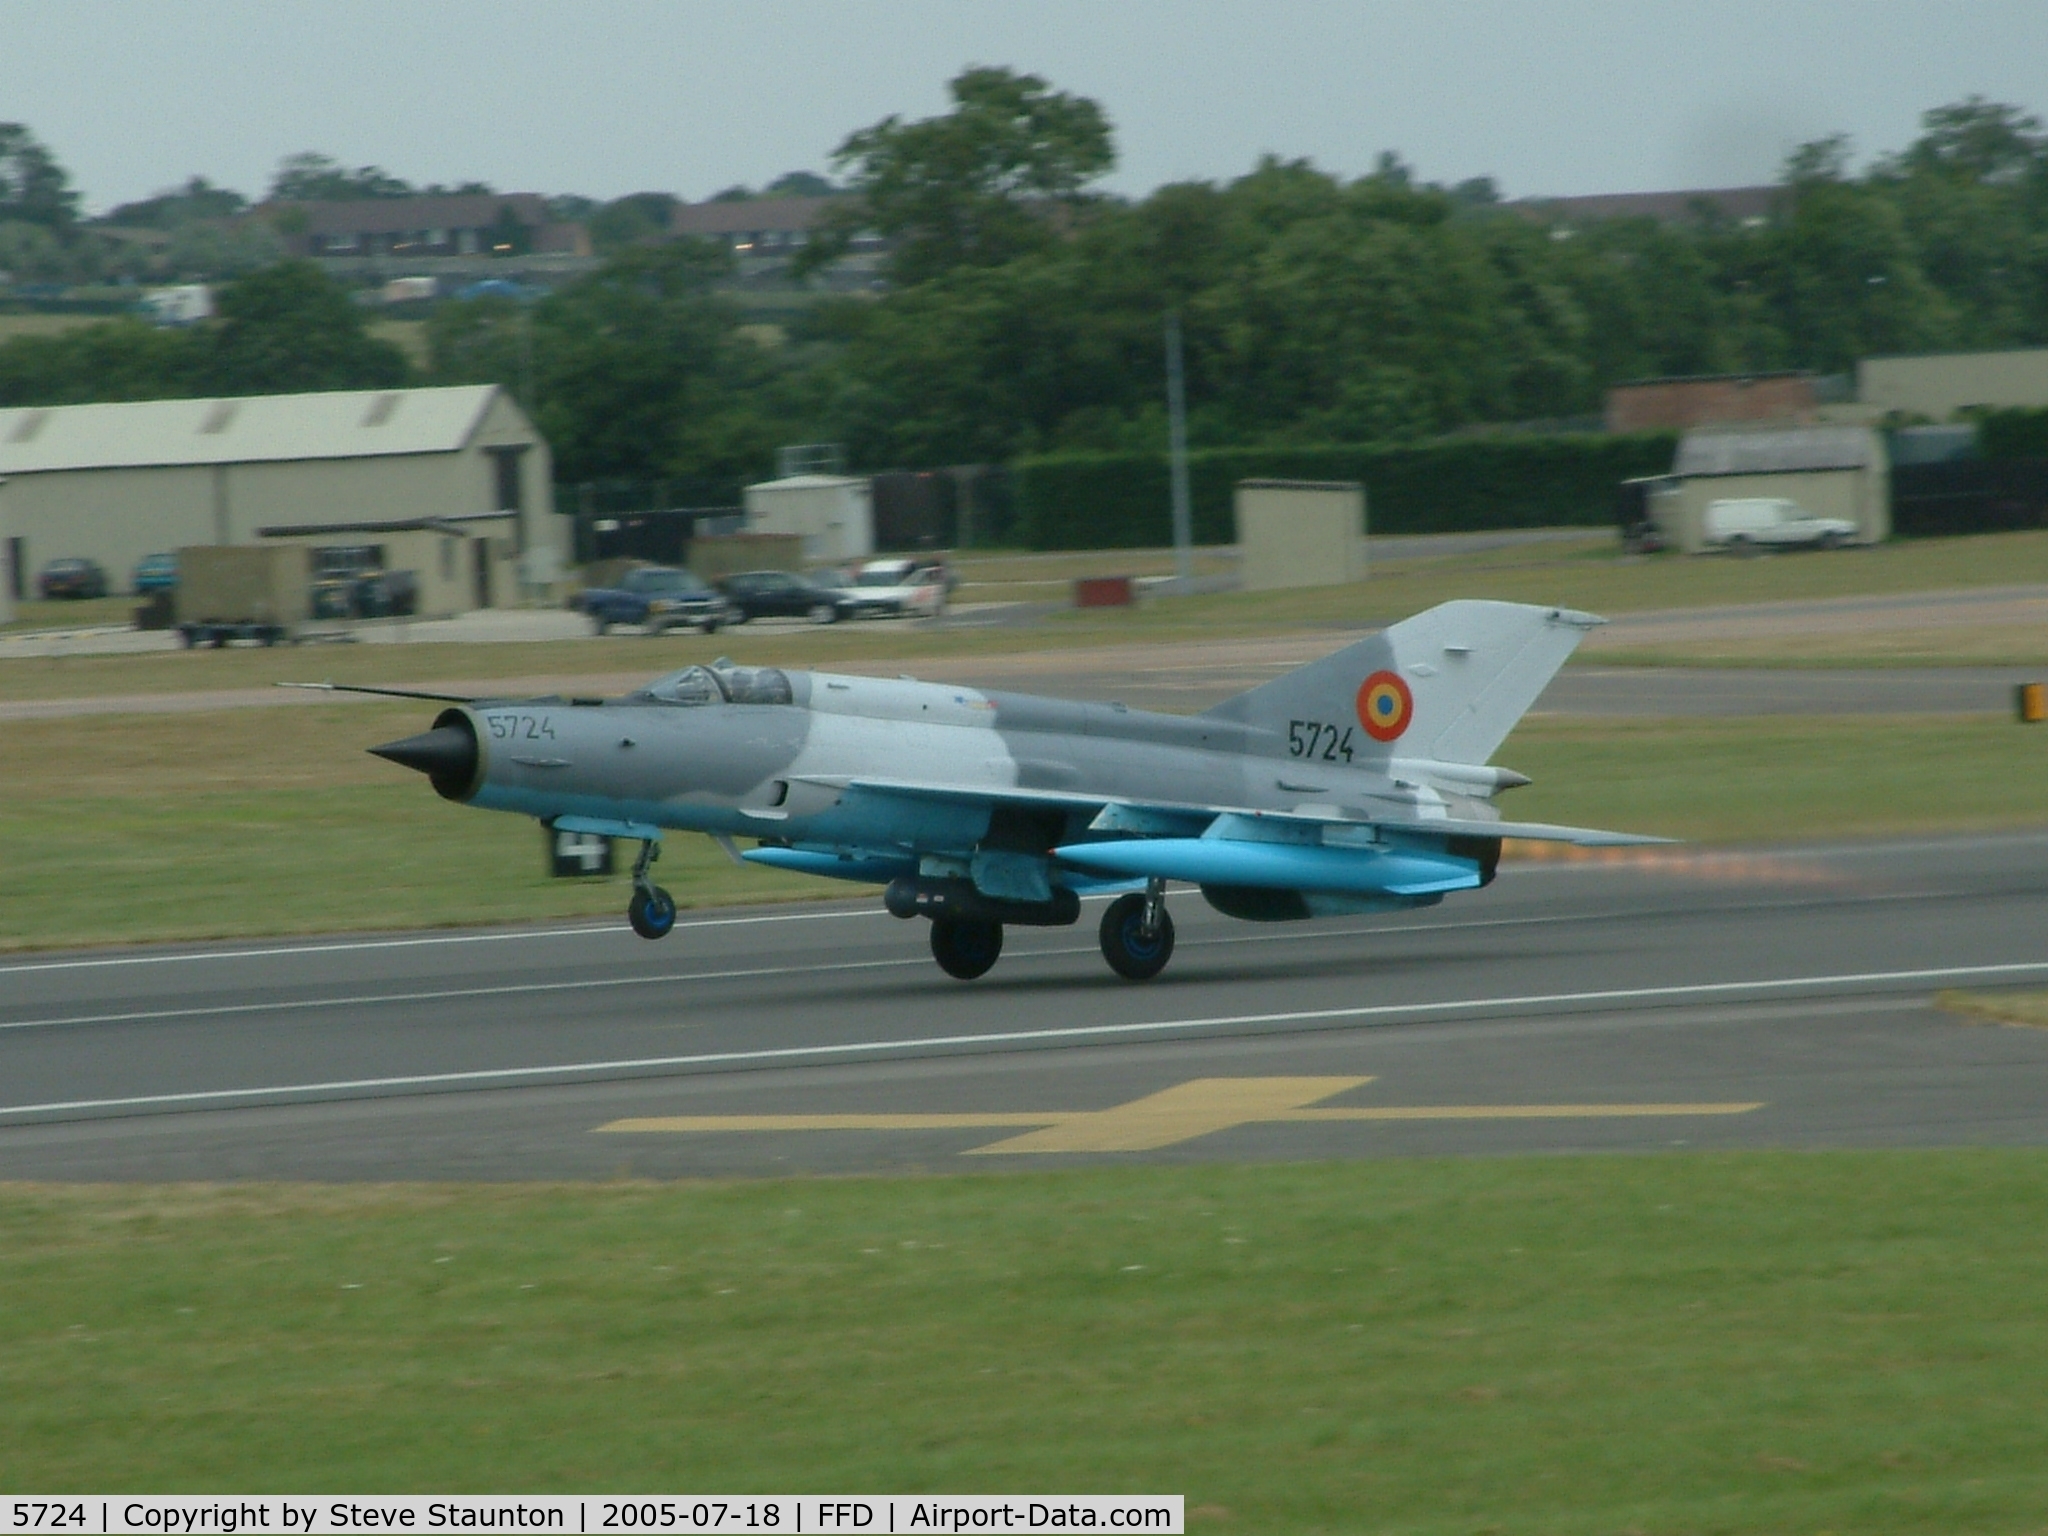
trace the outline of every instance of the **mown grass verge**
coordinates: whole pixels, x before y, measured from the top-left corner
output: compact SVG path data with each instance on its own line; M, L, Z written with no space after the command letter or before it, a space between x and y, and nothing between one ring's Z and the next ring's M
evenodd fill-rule
M542 839L531 822L442 802L419 776L367 756L363 747L421 728L422 708L374 704L155 716L106 716L9 723L0 747L0 949L612 916L623 912L627 880L554 880L544 873ZM1997 717L1877 717L1603 720L1555 717L1526 720L1498 757L1538 781L1502 799L1503 814L1712 842L1790 840L2048 825L2042 737ZM733 866L707 839L682 834L667 839L658 877L685 907L857 895L865 888Z
M630 887L624 873L637 846L621 843L620 873L609 879L556 879L546 872L542 833L526 818L484 814L439 799L421 776L369 757L363 748L423 728L427 706L372 705L231 711L187 716L115 716L12 723L0 731L0 861L0 949L593 917L621 917ZM657 877L685 908L846 895L860 887L736 866L706 838L681 836L666 839Z
M2048 1202L2048 1153L1999 1151L1386 1161L1324 1166L1099 1169L1052 1174L670 1186L0 1188L0 1487L109 1490L1161 1491L1187 1495L1193 1527L1267 1532L2036 1531L2048 1506L2047 1248L2024 1214Z
M287 680L398 684L465 679L631 674L645 676L726 653L752 663L823 668L876 659L933 664L933 676L952 658L1040 649L1246 637L1390 623L1452 598L1486 598L1567 606L1604 614L2048 583L2048 531L1894 543L1873 549L1743 560L1714 557L1621 557L1609 536L1385 562L1365 582L1330 587L1157 599L1128 610L1061 610L1024 624L962 629L891 623L846 624L775 634L744 628L715 635L476 644L368 645L160 653L136 656L65 656L0 660L0 699L30 699L253 686ZM1801 665L1805 638L1789 637L1763 657ZM1714 664L1714 656L1668 646L1656 658L1676 664ZM1046 570L1081 570L1080 556L1047 556ZM1116 551L1104 551L1096 570L1117 572ZM1933 654L1913 662L1948 659L1946 637Z

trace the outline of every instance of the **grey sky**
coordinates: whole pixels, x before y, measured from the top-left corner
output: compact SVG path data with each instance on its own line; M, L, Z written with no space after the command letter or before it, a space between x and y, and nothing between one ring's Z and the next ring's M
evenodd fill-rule
M1302 0L525 0L0 0L0 120L23 120L55 150L94 209L147 195L195 173L258 196L282 155L309 148L421 182L483 179L503 189L613 196L653 188L691 197L825 163L844 134L889 114L928 116L945 108L944 80L968 63L1012 65L1102 102L1118 132L1116 190L1139 194L1169 179L1234 177L1268 151L1355 176L1391 147L1436 182L1493 174L1510 196L1733 185L1770 179L1792 144L1838 130L1853 134L1860 159L1907 143L1923 110L1977 92L2048 116L2048 5L2036 0L1721 0L1709 5L1616 0L1451 0L1407 4Z

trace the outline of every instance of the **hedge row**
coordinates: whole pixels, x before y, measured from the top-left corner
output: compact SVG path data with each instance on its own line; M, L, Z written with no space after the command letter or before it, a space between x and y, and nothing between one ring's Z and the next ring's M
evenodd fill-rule
M1984 412L1979 419L1979 441L1984 457L1991 460L2031 459L2048 459L2048 409L2001 409Z
M1675 452L1675 433L1589 434L1461 439L1410 446L1370 445L1200 450L1189 454L1193 530L1196 543L1234 542L1233 492L1238 480L1261 478L1361 482L1366 486L1368 527L1375 534L1427 533L1570 525L1606 525L1614 519L1615 486L1624 479L1668 472ZM1050 454L1014 463L1019 543L1037 549L1153 547L1171 543L1169 472L1165 454Z

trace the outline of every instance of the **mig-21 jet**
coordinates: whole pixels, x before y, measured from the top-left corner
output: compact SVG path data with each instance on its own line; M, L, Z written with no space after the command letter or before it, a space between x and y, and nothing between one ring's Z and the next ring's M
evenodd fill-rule
M1190 717L931 683L719 663L689 666L618 699L475 699L364 688L447 703L428 731L369 750L423 774L448 800L533 817L552 829L639 841L627 918L643 938L662 938L675 926L676 903L651 877L664 831L702 832L751 864L880 885L891 914L928 918L932 954L949 976L972 980L997 962L1006 926L1075 924L1085 895L1115 893L1100 922L1101 951L1116 974L1136 982L1157 976L1171 957L1175 931L1164 898L1168 881L1194 885L1218 912L1254 922L1420 907L1493 880L1503 838L1623 845L1664 839L1502 819L1493 797L1530 780L1488 760L1598 618L1571 610L1470 600L1445 603Z

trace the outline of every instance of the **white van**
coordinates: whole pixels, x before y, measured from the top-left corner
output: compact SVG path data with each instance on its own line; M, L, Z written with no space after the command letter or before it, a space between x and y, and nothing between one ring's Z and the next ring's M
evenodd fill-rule
M1836 548L1851 541L1858 532L1857 525L1844 519L1814 516L1791 500L1780 498L1717 499L1706 506L1702 542L1740 553L1776 547Z

